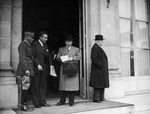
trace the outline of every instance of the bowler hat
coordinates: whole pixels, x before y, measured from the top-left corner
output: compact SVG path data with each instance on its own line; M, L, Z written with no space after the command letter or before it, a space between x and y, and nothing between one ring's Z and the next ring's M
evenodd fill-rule
M95 39L93 40L104 40L103 36L101 35L95 35Z
M73 41L72 35L67 35L65 41Z
M25 32L25 36L27 36L33 38L34 37L34 33L32 32Z

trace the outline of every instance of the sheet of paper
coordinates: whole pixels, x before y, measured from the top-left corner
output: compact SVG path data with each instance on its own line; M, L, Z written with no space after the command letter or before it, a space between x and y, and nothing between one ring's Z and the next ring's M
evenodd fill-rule
M54 77L57 77L56 73L54 68L50 67L50 75Z
M62 62L68 61L69 59L68 55L63 56L59 57L61 58Z

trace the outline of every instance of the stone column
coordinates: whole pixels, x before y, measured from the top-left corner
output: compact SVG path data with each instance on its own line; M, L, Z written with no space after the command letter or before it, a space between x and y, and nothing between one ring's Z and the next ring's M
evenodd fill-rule
M21 35L22 37L22 0L12 0L11 13L11 41L10 45L11 43L10 47L11 45L10 52L10 64L14 71L15 74L18 65L19 59L18 50L18 46L20 43L22 39ZM18 108L20 111L21 105L21 84L19 80L18 79L17 85L18 83Z
M18 104L18 87L16 83L16 79L14 74L12 72L13 69L10 66L10 50L11 32L11 0L1 0L0 3L0 109L9 109L16 108Z
M11 39L10 48L11 46L10 51L10 63L11 67L15 70L13 71L16 71L19 60L18 49L17 49L22 39L21 35L22 37L22 0L12 0L11 13Z

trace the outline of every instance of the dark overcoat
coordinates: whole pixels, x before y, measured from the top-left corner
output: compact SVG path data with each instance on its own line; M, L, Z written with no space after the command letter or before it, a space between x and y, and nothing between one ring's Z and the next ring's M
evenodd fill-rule
M32 49L31 45L26 41L22 41L19 45L18 48L19 58L19 62L16 73L17 76L21 76L25 75L25 73L28 69L30 71L30 75L33 76L34 76L33 60L33 56Z
M78 75L70 75L72 76L64 75L62 73L62 65L61 67L60 74L59 89L59 90L66 91L78 91L79 89L79 73L76 74ZM58 54L60 56L69 55L67 56L72 57L74 62L76 62L80 60L80 57L79 48L72 46L71 47L69 52L68 49L65 47L60 48Z
M107 56L103 49L96 43L95 43L92 48L91 53L91 60L92 64L91 69L91 74L89 86L96 88L108 88L109 86L109 80L108 65L108 61Z

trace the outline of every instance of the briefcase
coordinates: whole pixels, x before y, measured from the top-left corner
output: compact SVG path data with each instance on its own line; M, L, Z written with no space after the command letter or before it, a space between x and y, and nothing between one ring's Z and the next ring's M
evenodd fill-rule
M63 63L62 64L62 74L65 75L76 75L78 72L78 62L65 62Z

